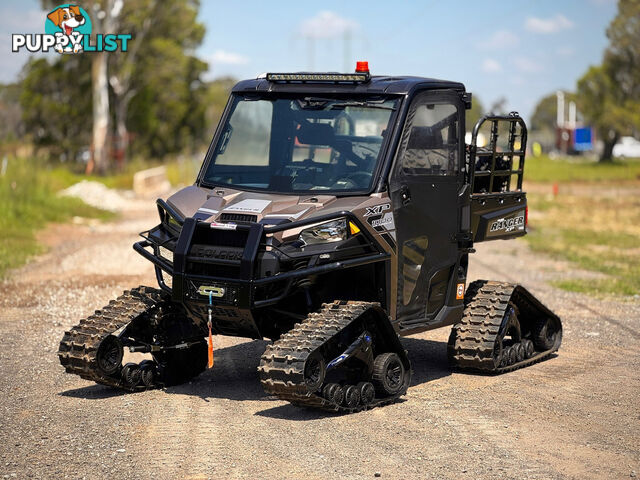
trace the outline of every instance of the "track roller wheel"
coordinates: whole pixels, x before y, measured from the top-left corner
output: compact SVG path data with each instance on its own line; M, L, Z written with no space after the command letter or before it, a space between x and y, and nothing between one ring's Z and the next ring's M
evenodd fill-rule
M141 379L141 370L138 364L134 363L127 363L123 368L122 373L122 377L125 384L132 387L138 385Z
M524 339L522 342L525 352L525 358L530 358L534 356L535 354L535 347L532 341L528 339Z
M326 364L321 354L317 352L309 357L305 362L304 375L305 383L310 392L316 392L321 386L324 381L326 373Z
M499 358L498 366L501 368L508 366L508 349L504 349L503 348Z
M377 392L383 395L393 395L399 392L402 387L405 373L404 365L399 357L396 353L389 352L378 355L374 361L372 378L374 386Z
M345 388L344 393L344 398L343 405L349 408L355 408L359 404L360 400L360 393L357 387L358 386L350 385Z
M328 400L338 405L342 404L344 400L344 391L343 387L336 383L328 383L323 389L323 396Z
M506 359L507 357L506 365L509 366L515 364L517 360L517 356L516 349L513 347L515 346L511 346L507 348L506 353Z
M146 387L150 388L155 385L156 367L156 363L150 360L146 360L140 363L141 379L142 384Z
M538 350L548 350L554 347L557 337L560 333L555 327L553 320L549 318L541 319L536 322L533 333L533 339L535 346Z
M512 347L515 349L516 355L516 361L519 362L523 361L526 357L525 356L525 349L522 343L523 342L521 342L516 344Z
M374 401L375 396L375 388L372 383L368 382L361 382L356 385L360 394L360 400L363 405L366 405Z
M322 394L323 397L328 400L332 402L334 402L334 400L336 389L340 385L333 383L329 383L323 387Z
M97 366L101 372L107 375L112 375L120 368L124 353L122 342L117 336L109 335L100 342L97 350L96 357Z

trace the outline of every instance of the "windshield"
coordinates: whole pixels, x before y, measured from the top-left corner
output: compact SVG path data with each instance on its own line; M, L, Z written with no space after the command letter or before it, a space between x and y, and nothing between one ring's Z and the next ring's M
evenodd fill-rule
M325 191L329 193L365 192L371 189L382 144L388 131L389 121L398 101L387 97L368 97L364 99L347 99L304 97L268 99L257 99L237 96L235 100L203 178L205 184L262 190L281 193L292 193Z

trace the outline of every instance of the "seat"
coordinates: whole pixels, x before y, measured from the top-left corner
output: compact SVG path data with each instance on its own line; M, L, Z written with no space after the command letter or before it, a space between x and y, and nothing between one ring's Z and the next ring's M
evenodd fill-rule
M449 173L450 155L451 149L444 145L441 130L428 126L414 126L411 131L407 146L403 160L403 168L407 169L418 170L418 173L430 173L436 175L441 175Z

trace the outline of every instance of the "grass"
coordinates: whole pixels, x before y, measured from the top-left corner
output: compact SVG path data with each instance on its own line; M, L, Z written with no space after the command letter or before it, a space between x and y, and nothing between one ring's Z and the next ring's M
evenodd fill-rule
M533 250L571 261L582 269L604 274L595 278L573 278L554 282L556 286L566 290L599 295L636 295L640 293L640 182L629 188L637 188L637 194L622 193L605 195L596 183L588 192L580 194L562 194L555 197L532 193L528 195L530 211L542 213L530 219L530 232L525 238Z
M561 183L578 181L583 182L597 182L632 181L640 179L640 159L618 160L608 163L601 163L579 157L561 157L554 160L545 154L539 157L527 156L525 163L525 177L526 181L543 182L557 182Z
M48 173L50 177L51 186L55 189L63 189L83 180L96 181L102 183L109 188L120 189L132 189L133 185L133 177L135 173L141 170L162 165L166 167L168 179L173 186L188 185L193 183L197 175L200 164L189 159L181 158L177 158L162 162L157 162L135 159L127 164L124 171L102 176L93 175L89 176L81 173L74 172L62 166L48 169Z
M83 180L96 181L102 183L110 188L121 189L132 189L134 170L102 176L87 175L71 171L64 167L60 166L53 168L48 168L46 172L50 186L55 190L60 190L68 187Z
M160 163L135 160L128 164L125 171L104 176L89 176L75 172L63 166L52 167L44 162L32 159L17 158L10 160L5 174L0 177L0 203L3 207L0 217L0 279L4 277L9 269L18 267L26 262L29 257L42 252L44 248L36 242L35 232L50 222L64 222L76 216L106 220L112 218L114 214L87 205L77 198L57 196L57 192L83 180L98 181L110 188L123 189L131 189L133 185L133 176L136 171L160 165ZM188 159L178 158L164 163L167 169L167 177L173 186L193 184L200 165Z
M32 255L39 253L44 249L35 240L35 232L50 222L64 222L76 216L103 219L112 218L113 214L87 205L78 199L56 196L57 190L74 182L71 177L51 174L44 166L33 160L12 159L8 164L5 174L0 177L0 203L3 207L0 216L0 279L6 274L7 270L21 265Z

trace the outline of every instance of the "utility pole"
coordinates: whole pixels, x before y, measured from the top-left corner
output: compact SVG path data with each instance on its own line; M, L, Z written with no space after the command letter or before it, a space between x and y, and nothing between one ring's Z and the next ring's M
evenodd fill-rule
M560 129L564 127L564 108L565 104L564 93L560 90L556 92L557 100L557 125Z
M576 128L577 114L576 108L576 104L574 101L570 101L569 104L569 128L574 129Z

